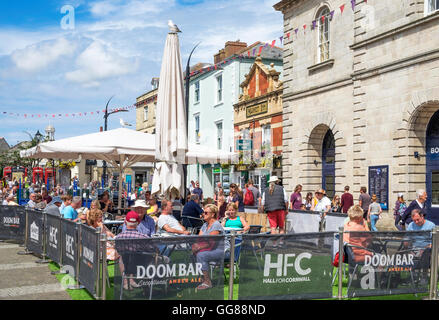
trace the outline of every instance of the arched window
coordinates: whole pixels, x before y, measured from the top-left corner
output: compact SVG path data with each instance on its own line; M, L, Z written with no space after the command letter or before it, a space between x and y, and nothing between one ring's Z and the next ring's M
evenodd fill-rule
M329 59L330 35L329 33L330 31L329 27L330 13L329 9L327 7L323 7L319 12L317 16L318 36L318 63L323 62Z

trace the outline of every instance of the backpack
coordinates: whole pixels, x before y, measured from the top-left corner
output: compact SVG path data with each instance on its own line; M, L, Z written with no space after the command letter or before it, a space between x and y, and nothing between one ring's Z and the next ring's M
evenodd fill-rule
M246 191L247 191L244 198L244 205L250 206L254 205L254 196L252 191L247 188L246 187Z

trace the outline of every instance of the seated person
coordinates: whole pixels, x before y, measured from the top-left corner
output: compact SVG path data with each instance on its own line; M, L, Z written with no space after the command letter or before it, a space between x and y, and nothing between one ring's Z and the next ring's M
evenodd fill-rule
M164 198L161 203L161 208L162 212L157 222L157 225L159 229L160 234L165 235L169 235L173 236L178 235L188 235L191 233L185 230L187 229L179 223L172 213L172 202Z
M113 203L110 199L110 196L108 191L105 191L102 195L101 200L99 200L101 208L101 209L104 213L109 212L109 213L113 212Z
M156 224L158 220L158 214L159 210L156 198L151 198L149 201L149 206L150 206L148 210L147 211L147 215L151 217L155 222Z
M416 248L415 256L419 258L418 267L424 269L428 269L430 265L431 251L432 242L431 241L431 235L428 240L425 236L420 235L415 237L412 237L413 241L412 245L415 250ZM411 218L412 222L408 226L407 231L432 231L435 227L434 223L426 219L424 215L422 210L417 208L412 210L411 214Z
M212 287L211 280L209 274L209 262L214 261L219 262L224 259L224 244L216 239L212 239L211 241L207 240L203 240L196 243L192 246L192 251L196 256L197 262L202 264L201 269L203 273L203 281L197 288L197 290L204 290ZM203 214L203 219L205 222L201 228L199 236L208 235L220 235L224 233L224 229L218 221L217 219L218 209L214 204L209 204L205 206Z
M136 212L139 216L140 221L137 227L137 231L150 237L154 234L156 233L156 228L155 221L145 213L147 213L148 206L146 204L145 200L136 200L135 204L131 207L132 211L129 212ZM124 232L127 228L125 224L122 227L122 232Z
M363 217L363 211L360 205L355 205L348 210L348 214L349 220L344 226L344 231L346 231L343 236L343 241L352 245L367 248L370 242L370 237L365 234L350 234L349 231L369 231L367 223ZM352 251L356 262L364 262L366 254L371 256L372 252L366 249L352 247Z
M226 228L232 228L243 229L243 231L238 231L238 233L243 233L247 232L250 228L250 227L244 218L237 215L238 207L235 202L230 202L227 206L226 216L222 223L222 226Z
M81 206L82 202L82 198L79 196L74 196L70 205L65 207L62 212L62 217L63 215L64 219L72 220L74 222L80 221L79 220L77 209L79 209Z
M91 227L96 228L100 227L102 231L101 232L106 234L107 238L115 238L115 236L103 223L103 212L96 208L95 208L88 211L86 224ZM118 259L118 255L115 249L114 242L112 241L106 241L106 250L107 260L114 261Z
M199 228L203 225L203 221L200 217L203 212L203 211L199 204L199 196L196 194L192 194L190 198L190 201L186 203L183 209L182 216L182 225L186 228L192 227L193 228ZM189 217L191 218L186 218Z

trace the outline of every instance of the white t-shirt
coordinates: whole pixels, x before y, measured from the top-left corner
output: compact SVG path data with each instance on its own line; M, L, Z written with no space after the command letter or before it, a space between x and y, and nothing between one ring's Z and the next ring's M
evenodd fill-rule
M314 209L314 211L320 212L324 212L327 211L327 206L331 206L331 202L329 198L325 196L320 200L318 201Z
M168 225L171 228L183 231L182 227L181 226L178 221L177 221L173 215L165 215L161 214L157 222L159 229L163 229L164 225Z

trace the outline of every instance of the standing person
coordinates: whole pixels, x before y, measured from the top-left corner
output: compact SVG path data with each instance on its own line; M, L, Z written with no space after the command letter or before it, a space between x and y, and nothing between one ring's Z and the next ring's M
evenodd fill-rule
M305 199L304 203L305 207L306 210L310 211L313 205L313 196L312 192L308 192Z
M382 209L380 204L375 201L377 201L377 197L374 193L371 199L372 203L369 206L367 220L371 225L371 230L374 231L378 231L376 227L376 224L382 212Z
M218 199L219 196L222 191L223 193L223 191L222 187L221 182L218 182L216 188L215 186L214 195L214 199L213 199L215 203L215 205L217 205Z
M426 203L427 197L428 199L427 193L424 189L420 189L416 191L417 195L417 199L413 200L407 208L401 218L400 224L404 225L408 225L412 222L411 214L414 209L419 209L421 214L425 217L427 212L426 211Z
M277 184L279 180L277 176L273 176L268 180L269 188L263 193L261 204L264 210L267 214L269 221L271 234L285 234L285 221L286 213L288 206L288 198L286 193L283 187ZM277 232L277 228L279 229Z
M303 203L301 193L302 189L302 185L298 184L295 188L293 193L291 194L290 201L290 209L295 210L301 210L302 205Z
M70 205L72 201L72 196L70 195L65 195L61 197L62 202L63 201L59 209L61 214L62 217L62 212L64 208Z
M199 196L200 202L203 202L204 198L203 197L203 191L200 187L199 181L196 181L195 186L195 187L192 191L191 193L193 194L197 194Z
M209 273L210 266L209 263L213 261L220 261L224 260L224 244L214 240L209 241L204 239L192 245L192 251L196 258L197 262L201 264L201 270L203 274L203 281L197 288L197 290L211 289L212 285ZM224 234L224 229L217 219L218 209L215 205L211 204L204 207L203 217L204 223L201 228L199 236L216 235L220 235Z
M322 219L324 219L331 208L331 204L332 204L330 200L326 195L326 191L324 189L320 189L315 192L315 196L317 200L317 203L311 208L311 212L312 211L320 212L322 215Z
M261 194L258 188L255 187L252 179L249 179L247 185L248 183L248 187L244 190L244 200L246 197L247 190L249 190L252 192L253 196L253 202L252 206L260 206L261 204ZM245 205L247 205L246 203Z
M218 209L218 219L220 222L224 218L226 214L227 204L225 200L225 196L224 195L220 195L218 199L217 205Z
M332 201L331 208L331 212L341 212L342 206L341 208L341 204L340 197L337 195L335 195Z
M398 198L395 204L394 213L395 224L398 229L398 230L402 231L402 227L399 223L402 218L402 216L407 208L407 205L404 199L404 197L403 193L398 193Z
M342 212L347 214L348 211L350 207L354 205L353 195L349 192L350 188L349 186L345 186L343 195L341 197L341 202Z
M243 198L243 194L241 190L237 184L233 183L230 186L231 203L235 203L238 208L238 212L240 213L244 213L245 211L244 203Z
M192 180L191 180L189 188L190 193L192 194L192 193L196 186L195 187L195 182Z
M367 194L367 188L365 187L361 187L360 189L359 204L360 206L363 210L364 215L363 216L365 220L367 217L369 206L371 202L371 198L369 194Z

